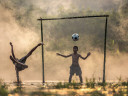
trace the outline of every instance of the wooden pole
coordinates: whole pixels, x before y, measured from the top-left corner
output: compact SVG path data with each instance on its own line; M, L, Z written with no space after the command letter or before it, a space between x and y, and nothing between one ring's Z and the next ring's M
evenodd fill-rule
M44 49L42 44L42 76L43 74L42 78L43 82L42 80L43 85L45 82L45 78L44 74L45 76L44 71ZM42 19L41 22L41 40L43 43L43 28Z
M106 44L107 32L107 26L108 18L106 17L105 29L105 33L104 44L104 58L103 71L103 83L105 83L105 69L106 57Z
M90 18L103 17L109 17L109 15L97 15L93 16L82 16L72 17L68 17L56 18L42 18L44 19L41 18L36 20L44 20L42 21L49 20L60 20L69 19L73 19L86 18Z

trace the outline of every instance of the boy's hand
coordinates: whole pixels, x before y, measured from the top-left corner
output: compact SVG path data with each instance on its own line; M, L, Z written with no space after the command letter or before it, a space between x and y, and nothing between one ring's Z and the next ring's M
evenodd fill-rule
M13 46L11 41L10 44L12 46Z
M91 55L90 51L87 55L88 56L90 56Z
M42 42L38 44L38 46L43 45L45 44Z

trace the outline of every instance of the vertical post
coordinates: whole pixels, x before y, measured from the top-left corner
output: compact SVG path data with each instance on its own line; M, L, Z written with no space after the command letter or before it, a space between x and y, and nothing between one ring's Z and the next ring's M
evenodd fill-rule
M105 33L104 44L104 58L103 71L103 83L105 83L105 69L106 57L106 43L107 31L107 26L108 18L106 17L105 29Z
M44 73L44 49L42 44L42 76L43 74L42 78L43 82L42 81L43 85L45 83L45 79L44 76L45 78ZM42 19L41 22L41 40L43 43L43 28Z

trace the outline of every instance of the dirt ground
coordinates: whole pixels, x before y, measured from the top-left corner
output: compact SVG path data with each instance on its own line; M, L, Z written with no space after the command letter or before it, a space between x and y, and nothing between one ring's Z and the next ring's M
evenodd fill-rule
M38 83L33 83L27 82L29 83L22 83L22 85L17 87L15 83L9 83L7 84L8 88L8 92L9 92L8 96L128 96L128 86L123 86L119 84L115 83L110 83L104 86L95 84L94 86L88 86L86 82L86 84L78 84L78 85L74 83L73 85L69 85L67 86L65 82L65 84L61 83L47 83L43 85L44 84Z

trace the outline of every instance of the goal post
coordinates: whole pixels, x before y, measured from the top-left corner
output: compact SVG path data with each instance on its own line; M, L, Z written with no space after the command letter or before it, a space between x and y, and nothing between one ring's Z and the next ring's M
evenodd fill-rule
M73 17L69 17L55 18L44 18L36 19L41 22L41 40L43 43L43 21L52 20L59 20L72 19L88 18L97 18L104 17L106 19L105 22L105 28L104 41L104 56L103 69L103 76L102 83L105 83L106 77L105 79L105 75L106 69L105 71L106 67L105 69L106 63L106 45L107 33L107 29L108 19L109 15L95 15L91 16L83 16ZM45 78L44 65L44 48L42 44L42 81L43 85L45 82Z

